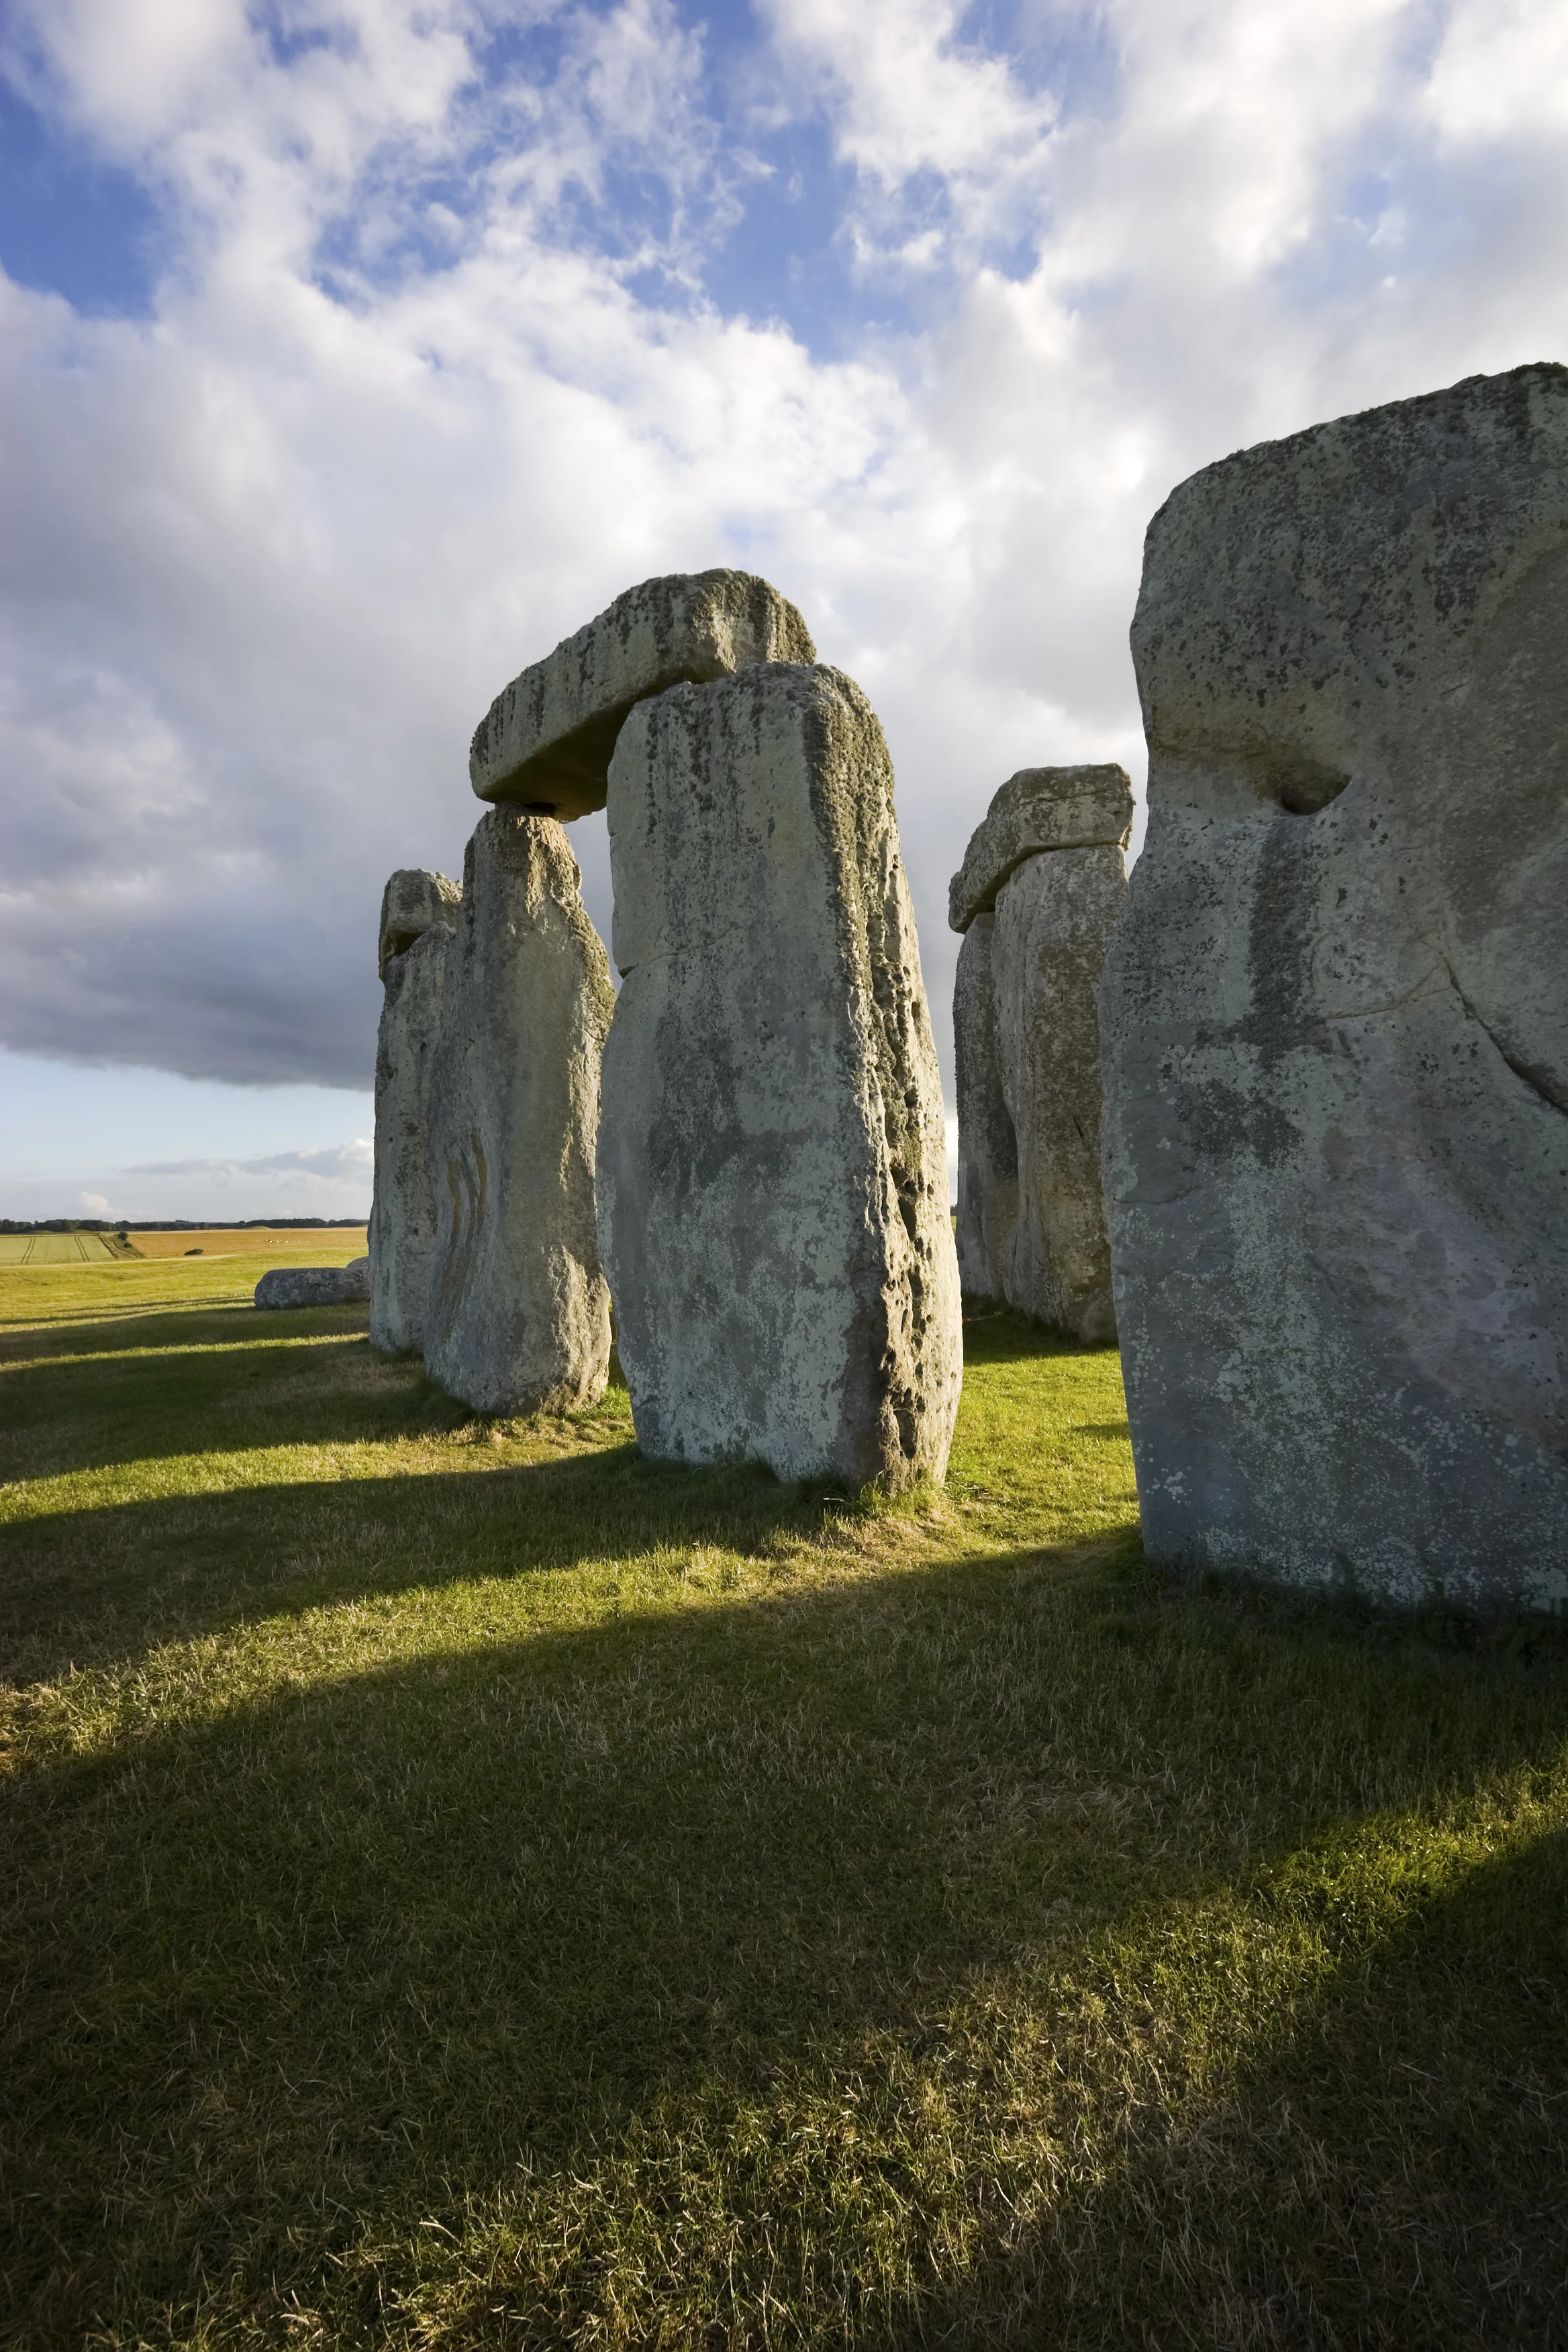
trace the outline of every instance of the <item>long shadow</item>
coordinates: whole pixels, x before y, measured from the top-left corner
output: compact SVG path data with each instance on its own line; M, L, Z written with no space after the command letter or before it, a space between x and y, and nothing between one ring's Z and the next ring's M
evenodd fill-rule
M204 1345L192 1318L181 1318L177 1341L166 1333L153 1353L105 1352L100 1361L68 1355L0 1370L5 1435L1 1456L11 1475L56 1475L192 1454L322 1443L374 1442L453 1426L468 1417L467 1410L430 1387L416 1360L380 1359L344 1317L363 1310L341 1310L331 1320L291 1317L242 1327L248 1345Z
M258 1310L247 1300L231 1299L206 1304L199 1302L150 1305L128 1302L109 1314L68 1313L36 1323L19 1322L0 1327L0 1368L17 1363L202 1343L228 1344L251 1337L329 1330L365 1331L369 1311L363 1304L296 1310Z
M31 2314L33 2345L80 2343L113 2310L128 2341L221 2290L260 2341L293 2294L321 2307L368 2232L395 2273L425 2222L460 2227L467 2202L551 2189L615 2158L656 2115L723 2117L859 2067L876 2036L919 2058L952 2002L1058 1938L1069 1961L1108 1926L1218 1887L1364 1810L1369 1761L1386 1802L1447 1778L1462 1786L1555 1756L1568 1729L1568 1689L1504 1664L1415 1652L1362 1657L1343 1629L1256 1624L1131 1579L1063 1580L995 1561L423 1658L152 1729L19 1777L7 1836L18 1890L12 1928L31 1963L12 2011L13 2307ZM1377 1987L1346 1969L1340 2020L1322 2002L1257 2070L1246 2095L1259 2127L1314 2070L1315 2036L1373 2084L1428 2047L1420 2001L1405 2002L1406 2040L1384 2049ZM1072 2252L1034 2237L969 2284L957 2341L992 2341L991 2319L1029 2342L1183 2340L1087 2327L1080 2267L1076 2335L1030 2334ZM1194 2194L1168 2157L1133 2147L1087 2217L1133 2232L1127 2284L1158 2301L1158 2233ZM1447 1982L1447 2017L1480 2027L1481 2128L1510 2113L1518 2018L1488 2041L1484 2013L1498 1996L1481 1944ZM1303 1782L1289 1759L1321 1748L1325 1658L1356 1686L1346 1761ZM1243 2131L1202 2215L1217 2233L1226 2196L1245 2194L1262 2213L1279 2168ZM1463 2139L1449 2170L1471 2181L1470 2267L1500 2260L1510 2225ZM921 2341L886 2305L857 2341ZM1525 1873L1501 1897L1556 1895L1559 1878ZM1331 2114L1354 2228L1355 2152ZM1555 2192L1557 2140L1541 2135L1542 2196ZM1529 1927L1510 1949L1536 1966L1544 1937ZM1234 1792L1234 1805L1188 1802L1198 1786ZM1280 2270L1263 2245L1258 2291Z
M1173 2081L1170 2102L1132 2115L1096 2189L1068 2198L979 2272L941 2285L921 2315L921 2341L1052 2347L1165 2345L1387 2347L1554 2347L1568 2336L1568 1831L1555 1830L1430 1892L1392 1934L1364 1942L1347 1933L1343 1958L1282 2025L1266 2026L1235 2077L1197 2095Z
M40 1516L5 1530L0 1672L15 1682L50 1681L70 1665L119 1664L171 1639L193 1639L270 1616L450 1583L569 1568L584 1559L643 1558L659 1549L718 1545L746 1556L766 1551L780 1536L812 1538L847 1498L819 1487L782 1486L757 1465L696 1469L647 1462L628 1435L559 1460L389 1476L246 1486Z

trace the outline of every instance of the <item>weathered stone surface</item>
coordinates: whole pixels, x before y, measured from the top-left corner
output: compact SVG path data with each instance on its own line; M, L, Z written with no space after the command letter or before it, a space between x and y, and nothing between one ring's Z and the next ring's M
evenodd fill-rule
M963 1291L978 1298L1004 1299L1018 1202L1018 1164L1016 1129L1005 1095L993 982L994 915L975 916L963 940L956 964L953 1007L958 1143L956 1245Z
M291 1309L362 1303L369 1297L369 1257L364 1255L342 1267L294 1267L271 1269L261 1277L254 1291L254 1305L261 1309Z
M626 720L610 768L608 809L616 900L615 954L625 978L606 1047L598 1160L600 1231L638 1439L648 1454L689 1461L757 1458L784 1478L821 1476L893 1488L944 1470L963 1373L959 1286L948 1209L941 1087L893 812L891 768L876 716L852 681L830 668L772 664L642 703Z
M1110 764L1032 769L1017 772L994 796L984 819L973 835L961 867L950 884L950 926L965 932L977 915L994 909L1002 884L1026 859L1048 851L1102 845L1126 847L1133 813L1131 782L1121 765Z
M1181 485L1152 523L1132 641L1151 751L1150 832L1104 975L1105 1180L1144 1544L1155 1561L1358 1588L1399 1603L1546 1604L1568 1593L1568 371L1539 365L1343 420L1232 457Z
M619 596L603 614L519 676L497 698L474 736L469 762L473 790L482 799L521 803L567 820L605 806L608 763L619 730L632 705L684 680L709 681L759 662L811 663L816 652L800 613L764 581L743 572L714 571L652 579Z
M436 924L451 921L460 897L460 886L445 876L421 869L397 869L391 875L384 891L378 934L378 971L384 982L391 960L401 955Z
M1116 1338L1110 1251L1101 1190L1098 989L1110 940L1127 897L1127 870L1120 845L1053 851L1017 866L997 894L991 959L1003 1091L1016 1137L1018 1200L1001 1287L1009 1304L1086 1341L1107 1344Z
M512 808L485 815L468 845L458 926L429 1096L430 1155L437 1223L423 1343L430 1377L478 1411L514 1413L595 1403L606 1383L610 1340L608 1298L596 1246L593 1174L602 1046L614 1000L605 952L580 901L578 868L559 824Z
M447 981L456 948L460 887L444 876L402 868L390 877L384 895L377 954L384 989L376 1061L374 1190L369 1231L371 1270L370 1339L375 1347L395 1351L422 1347L437 1222L429 1158L428 1112L431 1069L443 1027Z

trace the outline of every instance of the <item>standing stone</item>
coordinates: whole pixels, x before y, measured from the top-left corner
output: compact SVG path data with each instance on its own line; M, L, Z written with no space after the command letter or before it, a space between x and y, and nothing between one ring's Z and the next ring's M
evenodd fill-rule
M593 1166L598 1117L600 1057L614 1000L605 952L580 901L578 868L559 824L512 808L483 817L468 846L459 929L430 1096L431 1170L437 1221L423 1341L428 1372L443 1388L480 1412L515 1413L595 1403L605 1387L610 1343L609 1303L596 1247Z
M1112 1343L1116 1337L1110 1261L1100 1171L1101 1112L1097 993L1107 949L1128 893L1125 856L1121 846L1106 845L1034 856L1017 867L997 893L992 975L1005 1089L1017 1142L1017 1202L1004 1290L1013 1306L1090 1344Z
M436 1212L429 1169L428 1107L432 1061L440 1035L460 891L446 876L403 868L392 874L383 897L377 961L384 992L376 1051L374 1188L368 1239L370 1261L370 1339L375 1347L393 1351L421 1348L436 1229Z
M975 915L963 939L956 962L953 1007L958 1143L956 1243L962 1290L975 1298L1004 1300L1014 1232L1018 1212L1018 1161L1016 1129L1006 1098L993 977L994 913Z
M892 1489L944 1471L963 1375L959 1285L949 1216L940 1083L893 811L891 769L879 725L859 689L835 669L779 664L669 692L632 710L610 763L608 809L616 902L615 954L625 979L606 1050L598 1161L600 1229L639 1443L650 1455L695 1462L760 1459L783 1478L824 1477Z
M514 802L568 820L605 806L608 764L620 729L633 705L683 680L710 681L759 662L812 663L816 651L801 614L763 579L748 573L717 569L700 574L656 577L620 595L605 612L519 676L498 697L472 740L469 773L475 793L485 800Z
M994 1297L1090 1343L1111 1342L1116 1332L1100 1171L1100 1112L1097 990L1109 940L1126 898L1125 846L1132 814L1131 785L1123 769L1113 765L1022 771L999 790L950 887L950 921L965 934L953 996L959 1120L960 1255L966 1289Z
M1247 1571L1413 1604L1439 1594L1477 1608L1549 1604L1568 1596L1568 370L1542 364L1348 418L1236 456L1182 484L1151 524L1132 642L1151 752L1150 834L1104 977L1105 1169L1133 1449L1149 1557L1187 1569Z

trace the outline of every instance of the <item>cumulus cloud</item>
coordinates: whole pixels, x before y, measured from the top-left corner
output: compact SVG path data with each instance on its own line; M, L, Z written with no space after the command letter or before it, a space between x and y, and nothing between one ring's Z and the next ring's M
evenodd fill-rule
M668 0L17 0L0 69L49 123L139 180L162 224L150 298L89 318L48 288L0 282L8 447L0 725L9 807L0 982L10 1044L37 1052L258 1083L367 1084L377 1007L374 939L381 881L399 863L456 868L478 811L466 784L467 738L500 684L639 577L729 561L764 572L804 607L824 654L860 677L889 728L927 972L943 1045L953 945L942 922L946 879L992 790L1022 763L1140 754L1126 638L1145 522L1176 479L1237 445L1472 373L1561 352L1568 317L1568 78L1560 11L1546 0L1113 0L1081 9L1029 0L979 20L950 0L866 0L853 41L826 0L771 0L744 31ZM603 825L576 827L591 911L608 929Z

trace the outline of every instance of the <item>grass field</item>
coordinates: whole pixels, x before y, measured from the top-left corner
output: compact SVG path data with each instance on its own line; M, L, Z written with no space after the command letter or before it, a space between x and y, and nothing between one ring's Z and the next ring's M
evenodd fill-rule
M91 1233L40 1233L30 1234L0 1234L0 1266L111 1263L121 1255L112 1237Z
M268 1254L269 1259L309 1252L312 1263L339 1264L365 1252L365 1228L286 1229L273 1234L240 1228L139 1232L122 1243L117 1235L89 1233L0 1234L0 1267L121 1263L127 1259Z
M281 1253L292 1258L301 1252L308 1253L311 1263L339 1264L365 1252L366 1230L334 1227L317 1229L287 1228L269 1233L245 1228L133 1233L130 1238L137 1254L147 1258L178 1257L198 1250L202 1255L268 1254L275 1261Z
M247 1302L268 1255L1 1272L5 1533L5 2340L31 2347L1460 2347L1568 2342L1568 1671L1547 1630L1411 1626L1169 1584L1142 1564L1117 1361L998 1316L969 1327L963 1412L948 1489L887 1508L735 1470L683 1473L640 1460L622 1388L579 1421L478 1422L366 1345L363 1308L257 1317Z

